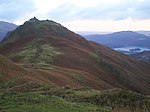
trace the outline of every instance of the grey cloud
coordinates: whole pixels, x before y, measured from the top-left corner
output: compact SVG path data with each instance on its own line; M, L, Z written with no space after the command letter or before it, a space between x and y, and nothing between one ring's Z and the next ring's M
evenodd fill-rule
M35 10L34 2L31 0L1 0L0 3L0 18L1 20L5 20L12 21L19 17L23 16L24 14L29 13Z
M135 0L125 0L120 3L114 4L98 4L100 5L96 7L92 7L89 12L88 9L86 9L81 12L78 12L78 15L81 15L82 18L87 18L87 16L90 20L91 16L93 19L105 19L120 20L125 19L131 17L129 18L138 19L145 19L150 18L149 11L150 13L150 5L149 1L139 2Z
M117 3L97 4L96 6L92 7L81 7L74 4L70 1L69 3L67 2L62 5L57 7L49 12L47 15L47 16L49 19L53 19L58 21L79 20L91 19L93 20L102 19L117 20L121 20L131 17L129 18L138 19L149 19L150 17L150 0L146 0L142 2L140 2L137 0L122 0L121 2ZM31 13L36 10L33 0L0 0L0 20L4 20L13 21L20 17L24 16L26 14Z
M121 20L131 17L129 18L136 19L146 19L150 18L150 1L148 0L144 0L146 1L141 2L137 0L121 0L123 1L119 3L109 4L111 3L105 4L97 4L97 6L93 7L84 8L84 9L75 5L70 3L71 4L65 4L59 7L58 7L49 13L49 16L53 18L51 19L62 20L66 20L83 19L106 19L117 20Z
M76 17L78 16L76 15L78 11L79 12L81 9L81 8L71 3L66 3L68 4L63 4L53 10L48 13L49 18L60 21L63 20L71 20L78 19Z

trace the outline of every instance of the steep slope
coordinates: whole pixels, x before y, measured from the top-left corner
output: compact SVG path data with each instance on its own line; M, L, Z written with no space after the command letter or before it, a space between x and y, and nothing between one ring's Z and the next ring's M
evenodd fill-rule
M142 86L143 90L146 89L149 84L149 79L150 75L149 70L150 64L141 62L139 62L130 58L127 56L114 51L104 46L97 43L91 42L91 45L96 49L97 53L97 54L101 56L101 59L105 59L102 61L104 62L104 66L107 66L108 68L107 70L111 69L112 70L111 72L115 74L113 75L117 75L118 79L119 80L125 84L127 86L131 86L128 88L137 88L133 86L135 85L138 86L141 88L140 86ZM146 83L140 81L145 80Z
M31 72L26 69L15 64L11 61L5 57L1 55L0 56L0 91L4 90L8 90L16 86L16 87L22 85L26 84L24 83L29 83L31 80L28 79L28 75L31 74L32 74Z
M0 53L8 57L15 62L26 67L27 68L33 70L37 73L36 78L33 74L32 77L44 83L61 86L65 86L68 85L72 87L78 87L76 88L85 87L91 87L95 89L99 89L101 90L113 88L119 88L128 89L143 93L148 94L150 93L150 65L143 62L139 62L134 60L130 58L125 55L121 54L99 44L91 42L89 42L83 38L76 34L70 31L58 23L48 20L40 21L36 18L32 18L19 27L15 30L7 35L0 45Z
M116 32L111 34L101 35L89 35L84 37L88 40L89 40L97 42L110 47L113 48L127 47L131 46L142 47L146 48L150 48L150 37L146 36L142 34L137 33L132 31L122 31L120 32Z
M10 23L2 21L0 21L0 42L8 32L14 30L17 26L17 25Z
M18 64L16 64L9 60L5 57L1 55L0 56L0 89L18 89L20 92L20 89L24 88L25 90L23 91L33 89L32 87L40 84L46 84L53 86L58 86L62 87L65 86L69 86L75 88L90 87L94 88L98 87L97 88L101 87L101 89L106 89L106 85L108 85L103 81L101 81L88 73L82 71L69 69L65 68L58 67L51 65L47 64L43 65L38 64L38 65L31 67L24 67ZM25 85L25 89L24 87ZM32 85L34 86L31 86Z
M60 87L50 86L46 85L49 84L51 80L49 78L48 84L44 79L42 82L42 76L40 80L38 75L45 75L45 73L43 74L38 72L37 68L33 70L25 68L15 64L4 56L0 55L0 109L1 111L14 112L19 111L28 110L28 112L40 112L44 110L46 112L57 112L60 110L63 112L69 111L74 112L80 112L78 111L85 112L90 111L95 112L99 111L108 112L117 112L115 111L124 112L133 112L133 110L137 112L142 112L149 111L150 109L149 105L150 103L150 97L139 94L134 92L122 90L120 89L115 89L104 91L95 90L87 88L74 89L67 87ZM63 80L57 79L55 82ZM70 71L66 71L66 73L71 73ZM65 80L66 83L69 80ZM56 75L58 74L53 74Z

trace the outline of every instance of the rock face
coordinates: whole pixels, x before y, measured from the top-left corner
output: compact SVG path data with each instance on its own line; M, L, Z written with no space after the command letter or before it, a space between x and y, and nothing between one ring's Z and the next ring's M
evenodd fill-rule
M64 27L60 24L49 20L45 20L41 21L35 18L31 19L15 29L14 31L10 32L0 44L0 53L11 59L14 62L25 67L37 75L30 74L27 78L45 83L60 86L64 86L68 85L72 87L78 88L83 87L90 87L101 90L113 88L120 88L132 90L143 93L148 94L150 93L150 65L146 63L137 61L130 58L120 53L114 51L100 44L88 41L85 39Z

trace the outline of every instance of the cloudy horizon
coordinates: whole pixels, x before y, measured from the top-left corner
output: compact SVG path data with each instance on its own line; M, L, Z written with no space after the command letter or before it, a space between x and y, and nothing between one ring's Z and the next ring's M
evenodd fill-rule
M141 30L150 30L150 1L148 0L94 0L61 0L54 0L56 1L48 0L1 0L0 7L0 21L5 21L14 23L18 25L23 24L23 23L31 18L36 17L40 20L47 19L53 20L60 23L70 29L74 31L108 31L106 32L113 31L130 30L134 31Z

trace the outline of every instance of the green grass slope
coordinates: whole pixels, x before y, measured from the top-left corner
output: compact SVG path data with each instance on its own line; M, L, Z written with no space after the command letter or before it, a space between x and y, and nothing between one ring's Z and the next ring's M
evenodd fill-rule
M2 100L0 102L0 110L3 112L90 112L96 112L96 110L98 107L89 103L75 103L69 102L59 97L53 96L48 96L32 93L19 93L15 94L6 94L1 95Z
M3 112L149 112L150 110L150 97L139 94L134 92L117 89L110 90L106 91L102 91L90 89L89 88L77 89L72 89L68 87L50 87L45 85L41 85L29 92L24 92L6 91L0 92L0 111Z

